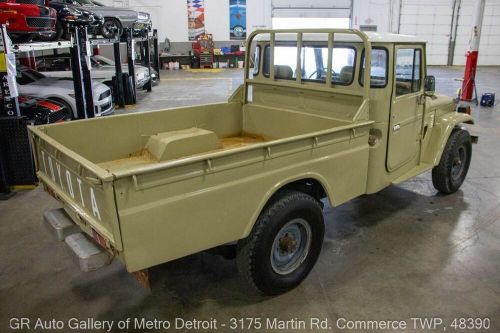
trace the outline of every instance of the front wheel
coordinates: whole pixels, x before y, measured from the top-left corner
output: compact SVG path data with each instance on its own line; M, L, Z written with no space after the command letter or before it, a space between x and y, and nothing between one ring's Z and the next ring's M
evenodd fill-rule
M472 144L470 134L465 130L454 130L449 138L442 155L439 163L432 171L432 181L435 188L442 193L449 194L456 192L460 187L465 179L470 165L472 149Z
M249 236L238 242L237 262L240 272L251 286L266 295L275 295L283 293L292 289L301 283L307 276L317 260L321 250L324 234L324 226L322 208L316 199L304 193L295 191L287 191L282 193L262 212Z
M103 23L101 27L101 34L104 38L111 39L115 38L116 36L120 37L122 33L123 29L121 23L117 19L111 18L106 18Z

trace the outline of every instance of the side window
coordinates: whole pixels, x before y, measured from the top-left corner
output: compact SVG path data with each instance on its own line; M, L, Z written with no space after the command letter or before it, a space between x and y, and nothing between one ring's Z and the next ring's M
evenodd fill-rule
M422 80L421 79L421 49L406 48L404 49L398 49L396 55L396 66L395 70L396 90L396 96L399 96L419 91L421 87Z
M372 88L378 88L385 87L387 83L387 75L388 77L387 65L388 61L387 60L387 50L383 48L372 48L371 63L371 67L370 84ZM364 78L365 60L364 51L363 49L362 60L361 58L362 66L359 78L359 82L362 87L364 83Z
M274 74L276 79L285 79L294 80L296 77L296 71L297 47L293 45L283 45L281 46L275 46L274 51ZM270 46L266 46L264 52L265 63L264 64L264 75L269 77L270 71L269 65L270 55Z

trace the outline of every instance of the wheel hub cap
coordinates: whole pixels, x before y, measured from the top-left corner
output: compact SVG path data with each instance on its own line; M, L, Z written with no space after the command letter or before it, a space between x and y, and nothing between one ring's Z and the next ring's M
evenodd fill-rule
M312 233L311 228L307 221L303 219L294 219L283 226L277 234L274 240L270 256L272 269L277 273L281 275L285 275L290 273L297 269L306 258L309 252Z

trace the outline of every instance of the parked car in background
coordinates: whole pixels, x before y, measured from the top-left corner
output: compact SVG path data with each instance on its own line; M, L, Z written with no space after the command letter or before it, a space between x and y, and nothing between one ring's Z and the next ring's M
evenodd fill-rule
M55 34L56 14L55 10L45 6L45 0L2 0L0 3L0 24L6 24L10 38L15 42L27 42L38 36L50 36Z
M66 119L67 111L64 105L55 101L31 96L22 96L24 95L18 97L21 116L25 116L29 124L34 125L50 124L64 121Z
M92 30L94 34L102 35L105 38L114 38L121 35L124 29L129 28L134 28L137 34L145 30L151 30L151 21L150 14L145 12L138 12L131 9L106 6L96 1L90 0L50 0L50 3L64 1L67 7L80 10L85 10L94 13L103 17L103 22L97 27Z
M17 66L16 81L17 79L19 94L45 98L59 103L65 107L66 113L66 118L71 119L77 117L77 110L75 97L74 86L72 79L63 79L48 77L39 72L24 66ZM95 116L102 116L109 115L114 113L114 102L113 104L111 89L107 86L99 82L93 80L92 84L95 109Z
M50 55L37 57L37 69L45 75L50 77L67 78L72 78L71 65L71 56L68 54L60 54L58 55ZM95 55L90 58L92 67L91 74L92 78L105 84L112 88L112 77L115 76L115 61L100 55ZM151 76L149 73L147 67L135 64L136 88L143 88L151 78L153 85L157 84L158 78L158 73L153 69L151 69ZM128 72L128 64L122 64L122 68L123 72Z
M57 11L57 19L55 27L55 33L51 36L43 38L45 40L51 40L68 39L69 37L68 28L69 24L89 26L92 29L98 29L102 25L104 21L103 17L90 11L81 8L77 8L74 6L68 6L67 1L65 0L51 0L49 6Z

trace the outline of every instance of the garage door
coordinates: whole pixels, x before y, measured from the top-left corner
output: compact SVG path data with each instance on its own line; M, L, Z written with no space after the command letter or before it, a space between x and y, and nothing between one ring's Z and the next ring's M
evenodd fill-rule
M272 17L293 17L316 18L349 18L351 13L351 0L339 0L335 1L327 0L272 0Z
M423 0L417 2L413 0L403 0L401 4L400 29L400 33L420 36L427 40L427 63L433 65L447 65L449 39L450 37L452 17L452 1L448 0Z
M500 0L486 0L482 28L482 32L480 41L479 52L478 65L500 65L500 57L497 55L500 54ZM474 0L462 0L461 9L459 14L457 34L456 44L453 63L455 65L465 65L465 54L469 49L469 44L472 22L472 17L474 9Z

